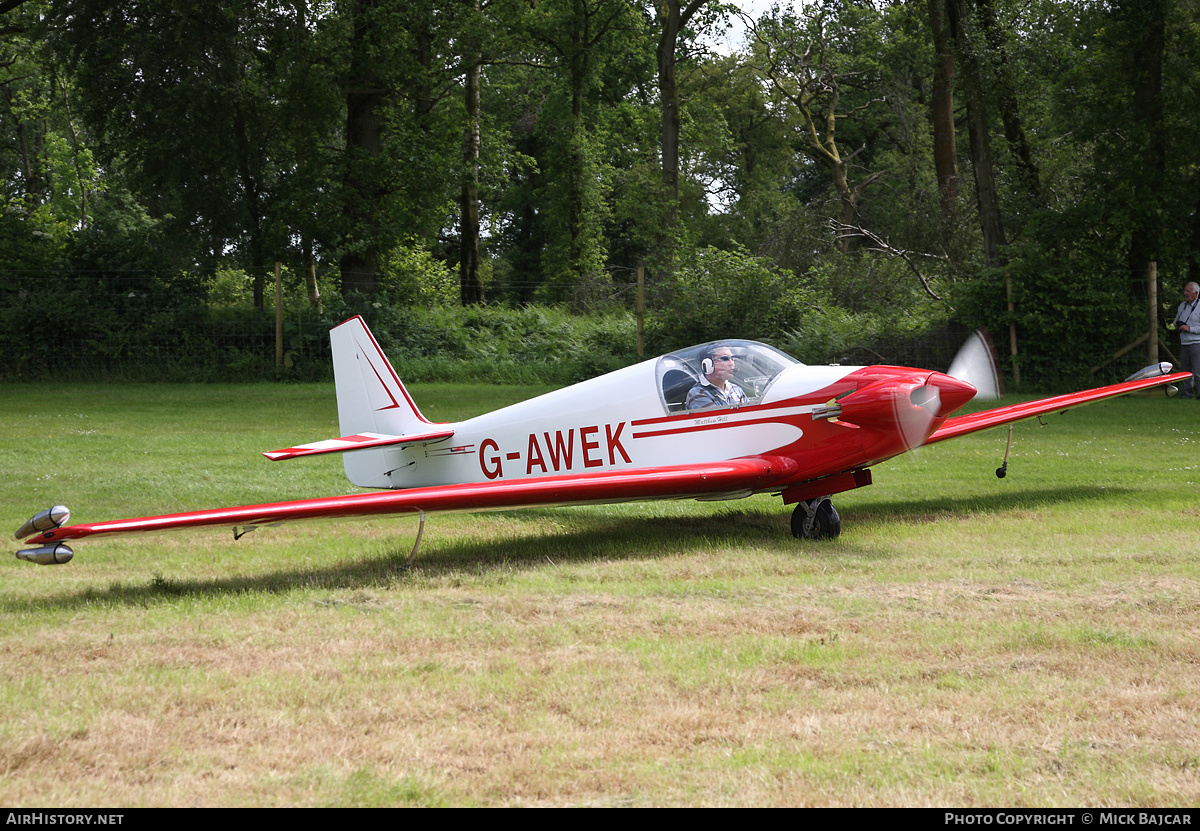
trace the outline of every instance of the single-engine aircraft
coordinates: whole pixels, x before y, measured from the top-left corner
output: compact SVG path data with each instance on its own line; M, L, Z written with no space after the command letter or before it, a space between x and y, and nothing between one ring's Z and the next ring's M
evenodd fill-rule
M15 533L27 546L16 557L40 564L67 563L74 555L67 541L192 528L232 528L236 539L257 527L308 519L420 514L417 550L426 513L666 499L733 500L765 492L796 505L790 527L797 539L836 538L842 524L830 496L872 483L870 467L914 448L1091 402L1184 380L1188 373L1171 374L1168 362L1146 368L1123 383L950 418L978 392L971 382L935 371L891 366L807 366L768 345L734 338L684 349L458 423L430 423L421 413L362 319L355 316L330 331L341 437L264 453L272 461L341 452L349 481L370 493L68 525L69 511L61 504L38 513ZM988 354L982 386L998 387L994 356L977 333L975 348ZM705 386L737 384L733 403L719 403Z

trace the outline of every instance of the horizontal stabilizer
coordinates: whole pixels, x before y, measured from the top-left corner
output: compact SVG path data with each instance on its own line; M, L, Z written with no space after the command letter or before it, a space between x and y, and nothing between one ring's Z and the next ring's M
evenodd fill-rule
M307 444L263 453L268 459L275 460L289 459L303 456L345 452L379 447L437 441L453 436L454 430L448 428L401 436L372 433L364 433L315 442Z

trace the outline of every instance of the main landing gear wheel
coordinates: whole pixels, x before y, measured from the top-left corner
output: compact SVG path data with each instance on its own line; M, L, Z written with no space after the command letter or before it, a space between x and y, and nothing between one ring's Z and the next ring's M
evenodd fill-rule
M793 536L799 539L833 539L839 535L841 527L840 517L828 497L799 502L794 511L791 520L791 528Z

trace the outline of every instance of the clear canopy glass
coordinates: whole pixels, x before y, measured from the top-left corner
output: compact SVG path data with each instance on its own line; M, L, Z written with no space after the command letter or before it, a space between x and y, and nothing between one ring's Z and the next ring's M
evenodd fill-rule
M711 358L714 352L725 355L724 348L728 348L734 357L734 370L731 382L741 388L747 399L743 406L759 402L777 376L789 367L801 364L796 359L772 347L754 341L730 339L710 342L671 353L660 358L656 366L656 381L664 407L668 413L685 412L688 394L693 388L702 385L706 374L711 371L711 366L704 366L705 357Z

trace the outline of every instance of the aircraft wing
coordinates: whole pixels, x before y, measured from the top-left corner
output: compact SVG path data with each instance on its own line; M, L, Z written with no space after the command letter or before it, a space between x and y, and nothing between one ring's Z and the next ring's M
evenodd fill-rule
M1188 379L1191 373L1176 373L1120 383L1078 392L1008 406L950 418L930 435L924 444L930 444L1037 416L1061 411L1082 405Z
M798 462L784 457L754 456L712 463L483 482L367 493L80 524L42 530L25 540L26 544L45 546L64 541L129 534L164 532L185 529L222 528L244 529L319 518L363 518L379 516L481 510L670 498L740 496L767 489L798 472Z
M455 430L449 428L404 435L389 435L377 433L364 433L325 440L279 450L264 452L264 456L272 460L279 460L311 455L345 452L375 447L437 441L452 436Z

